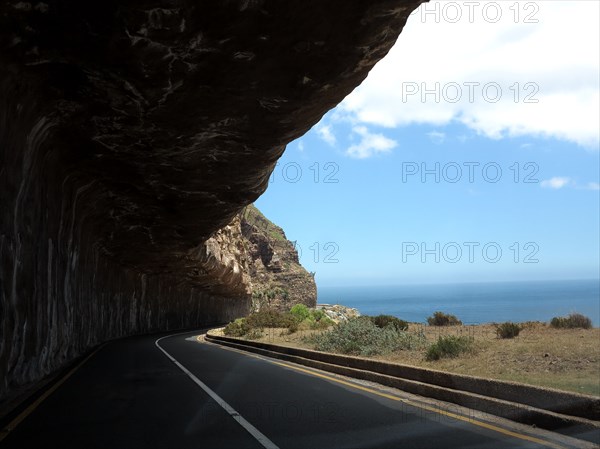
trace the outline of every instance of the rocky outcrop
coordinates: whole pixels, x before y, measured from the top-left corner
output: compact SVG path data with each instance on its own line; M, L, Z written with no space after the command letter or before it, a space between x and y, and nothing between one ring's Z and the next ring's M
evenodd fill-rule
M53 371L97 343L125 335L221 322L248 312L252 304L239 267L217 245L237 213L265 191L271 171L288 142L302 135L365 78L371 67L389 51L411 12L422 0L313 0L291 1L260 0L197 2L178 0L109 1L101 0L50 0L31 2L14 0L0 3L0 397Z
M241 227L243 236L248 243L249 273L251 280L252 308L255 312L264 308L288 311L294 304L304 304L312 308L316 305L317 295L316 285L313 273L308 273L300 263L295 243L288 240L283 230L267 219L254 205L249 205L242 213Z
M200 268L208 271L213 279L218 280L214 285L207 285L206 288L218 293L222 285L226 285L229 292L235 289L239 297L252 297L251 310L274 309L287 312L293 305L301 303L313 308L316 304L316 285L313 274L306 271L300 263L295 244L287 239L283 229L271 222L253 205L249 205L229 224L218 231L201 246L202 251Z
M222 295L234 295L235 297L247 299L251 293L251 273L250 268L251 262L248 251L248 243L242 232L240 216L236 216L229 224L214 233L199 249L197 272L202 271L205 278L213 281L205 283L203 289Z
M316 309L321 310L333 321L337 323L343 322L348 320L354 318L361 316L359 311L355 308L348 307L337 304L333 305L327 304L320 304L316 306Z

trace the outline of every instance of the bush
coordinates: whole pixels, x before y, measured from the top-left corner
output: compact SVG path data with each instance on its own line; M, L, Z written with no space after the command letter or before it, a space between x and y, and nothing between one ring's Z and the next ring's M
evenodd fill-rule
M519 335L521 328L518 324L510 322L504 322L496 327L497 336L503 339L508 339L513 338Z
M445 326L456 325L460 325L463 323L455 316L450 314L446 314L440 311L436 311L433 315L427 318L428 324L432 326Z
M316 350L345 354L369 356L390 353L397 350L420 348L424 346L425 340L423 336L397 330L394 326L377 327L370 319L363 317L357 317L341 323L334 327L331 331L311 337L309 341L313 343Z
M245 319L249 326L253 328L287 328L291 323L295 321L295 317L289 313L284 313L272 310L263 310L265 311L256 312L251 314Z
M299 330L299 323L296 321L292 321L287 327L287 333L291 335Z
M246 338L250 340L253 340L261 338L263 335L263 333L261 329L253 328L246 334Z
M454 358L464 353L472 352L473 348L473 342L472 338L461 336L442 336L444 337L439 337L437 342L432 344L428 349L426 355L426 360L431 361L438 360L442 358Z
M290 313L296 318L298 322L301 322L307 319L311 316L311 313L307 306L303 304L296 304L291 308Z
M247 317L238 319L230 323L224 328L223 333L228 336L239 337L244 337L252 339L260 338L263 328L288 328L293 325L297 326L296 318L289 313L283 313L271 310L256 312L251 314Z
M387 326L393 326L396 330L401 331L406 331L408 328L408 322L405 321L393 316L387 315L380 315L374 316L369 317L376 326L380 328L384 328Z
M581 314L577 313L573 313L568 316L569 323L572 328L577 328L588 329L592 328L592 322L590 318Z
M324 320L333 323L333 321L327 316L323 310L319 309L311 310L311 314L315 321L319 322L320 321Z
M303 322L308 324L308 328L314 330L324 330L334 325L336 323L327 316L326 316L318 320L305 320L307 321Z
M555 328L568 328L567 323L568 321L566 317L553 317L550 323L551 326Z
M551 319L550 325L555 328L567 328L571 329L576 328L589 329L592 327L592 323L591 319L581 314L577 313L572 313L565 317L555 317Z
M248 317L238 319L230 323L224 328L223 333L228 336L237 337L244 337L250 339L256 339L261 337L263 328L286 328L289 334L296 332L300 329L325 329L334 324L332 320L327 317L325 313L320 310L310 310L304 305L300 304L293 307L291 311L285 313L274 310L264 310L250 314Z
M228 336L237 337L241 337L247 334L252 328L246 323L245 319L241 318L234 321L230 323L224 328L223 333Z
M293 306L289 313L296 319L296 325L295 330L290 329L290 333L294 332L299 329L318 329L325 329L334 324L335 324L321 309L310 309L306 306L302 304Z

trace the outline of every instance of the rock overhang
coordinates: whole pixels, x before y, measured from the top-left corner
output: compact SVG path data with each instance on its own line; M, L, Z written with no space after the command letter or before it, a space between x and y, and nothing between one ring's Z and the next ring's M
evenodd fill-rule
M1 7L3 77L10 84L14 107L26 114L31 138L38 147L54 147L51 168L76 181L76 188L87 188L86 202L94 202L90 228L103 252L122 264L145 272L184 271L195 262L194 250L216 230L227 224L242 207L255 200L267 187L269 175L288 142L302 135L364 79L371 67L389 51L410 14L421 1L271 1L255 0L208 2L176 1L100 1L48 0L44 2L12 2Z

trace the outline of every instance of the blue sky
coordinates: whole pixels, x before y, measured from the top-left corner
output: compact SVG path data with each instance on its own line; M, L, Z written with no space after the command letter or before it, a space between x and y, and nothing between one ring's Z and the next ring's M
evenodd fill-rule
M447 3L433 2L413 15L394 49L371 73L366 81L300 139L290 144L274 171L267 191L255 204L299 244L303 266L316 273L318 286L599 278L600 191L599 118L598 2L546 2L528 2L503 4L500 20L495 7L471 11L447 8ZM583 18L569 26L563 20L576 14Z

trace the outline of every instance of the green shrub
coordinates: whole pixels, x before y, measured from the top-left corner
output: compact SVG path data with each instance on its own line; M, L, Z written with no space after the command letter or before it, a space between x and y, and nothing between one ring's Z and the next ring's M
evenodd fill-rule
M334 324L335 324L321 309L310 309L306 306L302 304L297 304L290 309L290 314L296 319L296 327L293 329L289 329L291 334L299 329L325 329Z
M550 325L555 328L567 328L571 329L576 328L589 329L592 327L592 323L591 319L581 314L577 313L572 313L565 317L555 317L551 319Z
M227 336L253 338L259 338L262 334L262 329L267 328L289 328L290 326L297 325L297 321L295 317L289 313L283 313L271 310L265 310L259 312L251 313L248 317L235 320L227 325L224 329L223 333Z
M438 360L442 358L454 358L464 353L471 352L473 349L473 342L472 338L461 336L442 336L444 337L439 337L437 342L430 345L426 353L426 360L431 361Z
M238 319L228 324L223 331L225 335L235 337L244 337L250 339L261 338L263 328L286 328L289 335L301 329L326 329L335 323L320 310L314 310L309 309L304 305L300 304L293 307L290 312L281 312L274 310L264 310L250 314L248 317Z
M296 304L291 308L290 313L299 321L297 322L301 322L307 319L311 316L311 313L307 306L303 304Z
M550 322L550 325L555 328L566 328L567 326L567 318L565 317L553 317Z
M456 316L449 314L444 313L440 311L436 311L433 315L427 318L428 324L432 326L442 326L461 325L462 323Z
M319 309L311 310L311 314L314 320L318 322L318 321L325 320L332 322L332 320L327 316L323 310Z
M369 317L376 326L380 328L384 328L387 326L393 326L396 330L401 331L406 331L408 328L408 322L405 321L393 316L387 315L380 315L374 316Z
M377 327L370 319L363 317L358 317L338 324L330 331L309 338L313 344L316 350L345 354L369 356L390 353L397 350L422 348L425 343L424 336L397 330L394 326Z
M240 318L230 323L225 327L223 331L224 335L235 337L241 337L247 334L252 328L246 322L244 318Z
M496 327L497 336L503 339L508 339L513 338L519 335L521 328L518 324L510 322L504 322Z
M318 320L312 321L308 321L309 327L310 329L315 330L324 330L335 324L335 322L328 317L326 315L325 317Z
M577 328L588 329L592 328L592 322L590 318L581 314L577 313L573 313L568 316L569 323L572 328Z

